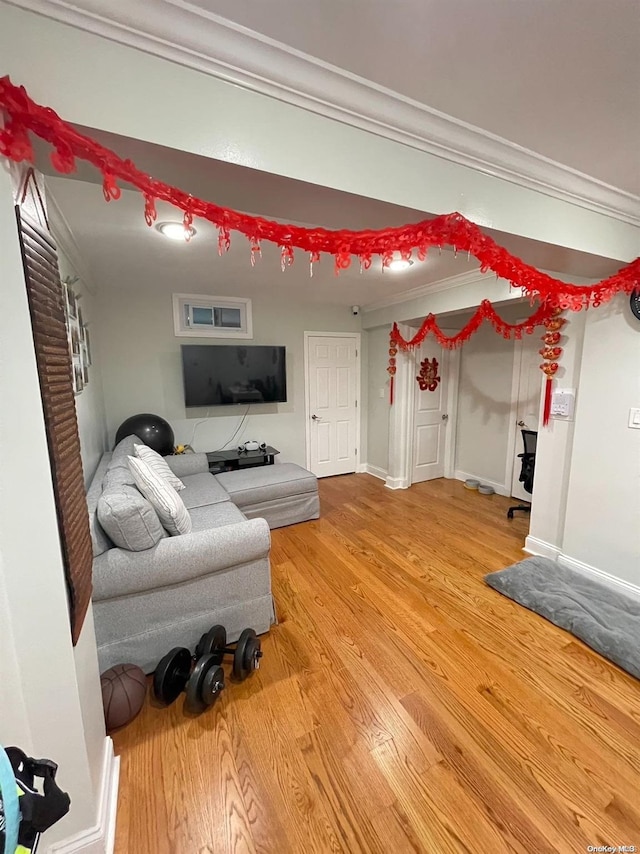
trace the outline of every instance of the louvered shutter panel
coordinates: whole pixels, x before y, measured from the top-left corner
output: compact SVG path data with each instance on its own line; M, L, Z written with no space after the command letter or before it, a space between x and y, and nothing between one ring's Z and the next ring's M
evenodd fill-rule
M92 594L92 551L72 379L72 367L67 335L62 285L59 272L56 246L50 234L35 224L16 207L19 232L43 407L69 601L72 641L76 645Z

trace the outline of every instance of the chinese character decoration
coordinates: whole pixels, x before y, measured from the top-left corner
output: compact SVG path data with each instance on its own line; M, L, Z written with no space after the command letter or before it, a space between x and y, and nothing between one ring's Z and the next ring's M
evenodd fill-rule
M421 368L420 373L416 378L421 390L435 391L441 379L438 373L439 367L436 357L430 360L426 358L419 364Z
M561 330L567 321L560 316L562 312L562 308L554 308L552 312L552 316L544 322L545 332L541 339L545 346L538 351L544 360L539 367L545 374L547 378L545 388L545 393L543 411L543 426L547 426L550 419L553 388L553 379L559 368L558 359L562 353L562 347L558 346L561 339Z

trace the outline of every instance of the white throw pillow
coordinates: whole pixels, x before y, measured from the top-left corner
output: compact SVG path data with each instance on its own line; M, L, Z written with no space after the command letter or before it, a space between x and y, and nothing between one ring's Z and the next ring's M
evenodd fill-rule
M183 501L174 488L170 485L148 465L143 460L128 456L128 463L137 486L142 493L155 509L165 529L173 536L190 533L192 529L191 519Z
M162 456L152 449L145 445L135 444L134 449L135 455L144 462L159 475L165 479L175 490L180 491L184 489L185 485L172 471Z

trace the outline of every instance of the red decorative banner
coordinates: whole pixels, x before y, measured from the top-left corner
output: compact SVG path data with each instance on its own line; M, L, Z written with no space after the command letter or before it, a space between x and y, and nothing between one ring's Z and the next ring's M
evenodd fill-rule
M619 292L630 293L640 285L640 257L610 277L590 286L567 284L532 267L499 246L477 226L458 213L443 215L402 227L360 231L307 228L282 224L246 214L199 199L151 177L94 140L79 133L52 110L33 102L24 88L14 86L7 77L0 79L0 105L7 117L5 129L0 131L0 153L15 161L34 160L29 131L52 144L51 160L56 170L65 173L75 171L77 158L91 163L103 174L103 191L107 201L118 199L121 192L118 182L129 184L139 190L144 200L143 211L147 224L151 226L156 218L155 204L159 200L170 203L183 212L186 236L194 216L206 219L219 228L219 253L229 250L231 230L239 232L249 240L252 260L259 254L262 239L280 245L283 269L294 261L294 248L308 252L311 266L320 260L320 253L333 255L336 272L349 267L353 256L357 257L363 270L370 268L374 256L379 256L386 267L395 257L410 259L414 253L419 260L425 260L429 247L446 245L475 256L484 272L491 270L520 289L532 299L560 309L576 311L589 305L598 306Z
M547 426L550 421L553 389L553 379L559 368L558 360L562 353L562 347L558 345L561 339L560 331L567 321L560 316L562 310L558 308L552 311L551 316L543 323L546 331L541 338L545 346L539 351L544 360L539 367L547 376L543 408L543 426Z
M423 391L427 390L432 392L436 390L441 379L438 373L439 366L436 357L432 359L425 358L420 364L420 373L416 378L420 389Z

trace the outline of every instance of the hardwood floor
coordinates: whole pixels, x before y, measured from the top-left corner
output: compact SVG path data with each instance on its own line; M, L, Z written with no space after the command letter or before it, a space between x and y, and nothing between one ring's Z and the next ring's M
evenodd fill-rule
M521 548L528 525L527 519L506 520L507 499L467 492L459 482L439 480L392 492L367 474L321 480L322 519L273 532L273 588L280 622L263 640L262 668L243 684L230 683L215 707L198 718L183 714L183 696L169 709L156 708L149 699L139 717L114 738L122 759L116 854L191 854L195 852L337 852L371 854L475 852L586 852L590 845L634 846L640 851L640 683L566 633L485 586L482 575L524 558Z

